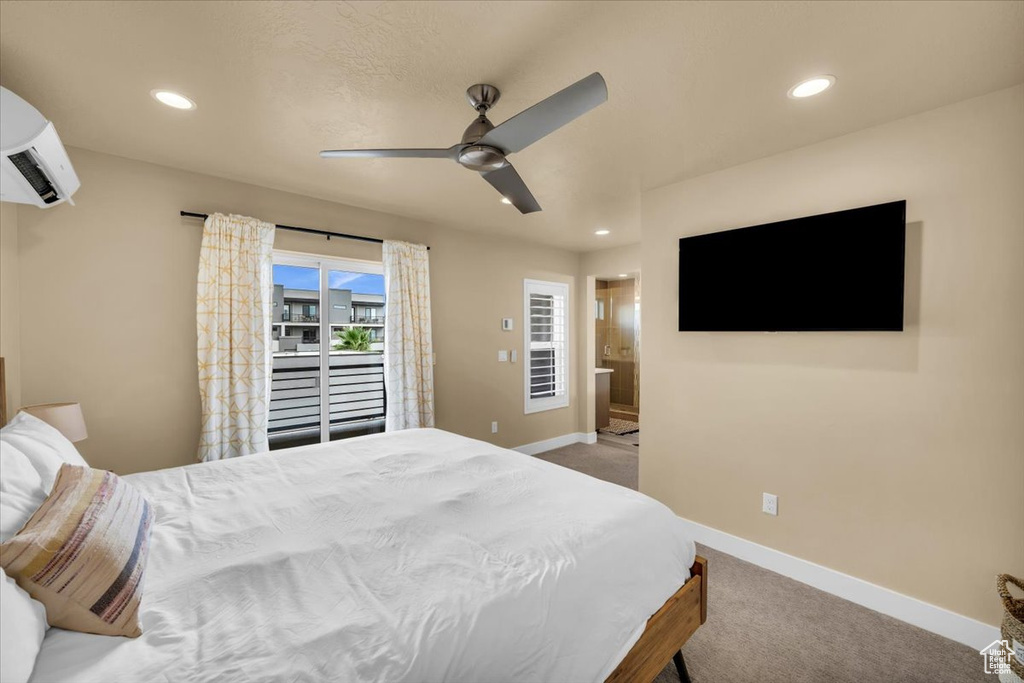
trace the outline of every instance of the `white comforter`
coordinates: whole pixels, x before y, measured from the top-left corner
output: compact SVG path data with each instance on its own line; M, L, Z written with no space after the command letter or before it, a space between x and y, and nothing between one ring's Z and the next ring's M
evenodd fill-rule
M50 629L36 664L33 681L143 682L156 681L466 681L603 681L637 640L648 618L686 581L696 552L679 519L664 506L644 495L514 452L436 430L410 430L280 452L127 476L157 508L141 613L144 635L134 640Z

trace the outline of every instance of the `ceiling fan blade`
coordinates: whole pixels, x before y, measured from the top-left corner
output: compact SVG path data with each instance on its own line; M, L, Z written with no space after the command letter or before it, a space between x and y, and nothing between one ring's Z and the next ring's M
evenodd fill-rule
M322 158L443 158L454 159L456 155L458 146L445 149L369 149L347 150L324 150L319 153Z
M514 116L491 130L479 140L476 144L496 147L507 154L519 151L570 122L606 101L608 97L607 87L602 76L596 72Z
M506 198L523 214L541 211L541 207L515 169L509 162L501 168L481 174L484 179Z

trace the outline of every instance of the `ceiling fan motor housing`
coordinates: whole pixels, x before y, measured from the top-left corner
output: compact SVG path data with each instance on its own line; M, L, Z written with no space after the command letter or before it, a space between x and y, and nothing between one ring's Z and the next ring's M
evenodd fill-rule
M475 171L485 172L498 169L505 165L505 155L501 150L488 146L475 144L495 127L487 118L484 112L498 100L498 90L492 86L478 85L470 88L467 92L467 97L480 114L466 129L462 137L461 143L466 146L459 151L458 161L462 166ZM486 89L476 93L475 89Z
M482 114L466 128L461 140L462 144L467 145L474 144L494 128L493 124L489 121L485 115Z

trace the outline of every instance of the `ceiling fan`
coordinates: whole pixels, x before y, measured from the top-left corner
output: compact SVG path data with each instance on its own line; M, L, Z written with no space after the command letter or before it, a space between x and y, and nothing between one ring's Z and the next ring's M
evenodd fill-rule
M479 115L465 130L461 142L448 148L428 149L392 149L324 150L319 155L325 158L433 158L454 160L466 168L477 172L523 214L540 211L541 207L513 166L506 159L507 155L521 150L601 104L607 100L607 87L602 76L596 72L495 126L489 121L486 114L500 99L500 91L492 85L476 84L467 89L467 99Z

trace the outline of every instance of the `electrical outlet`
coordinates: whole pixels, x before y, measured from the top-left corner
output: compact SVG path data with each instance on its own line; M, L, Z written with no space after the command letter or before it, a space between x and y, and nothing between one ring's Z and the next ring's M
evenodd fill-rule
M762 511L767 514L774 516L778 516L778 498L776 495L768 493L763 493L763 498Z
M496 421L492 421L491 426L491 433L494 434L498 433L498 422Z

